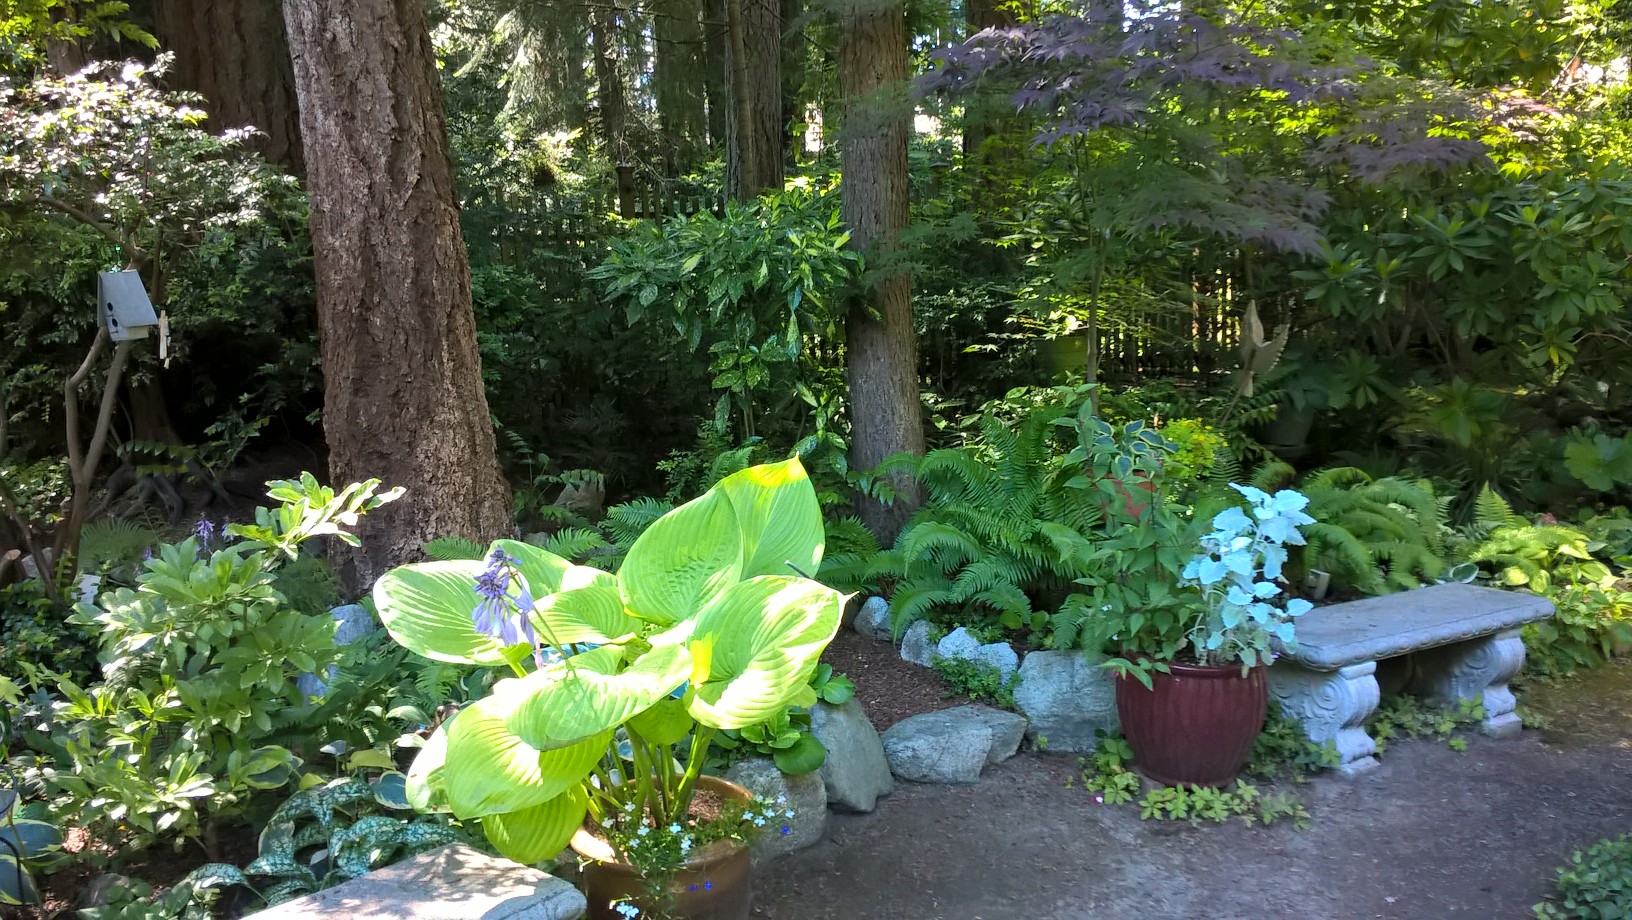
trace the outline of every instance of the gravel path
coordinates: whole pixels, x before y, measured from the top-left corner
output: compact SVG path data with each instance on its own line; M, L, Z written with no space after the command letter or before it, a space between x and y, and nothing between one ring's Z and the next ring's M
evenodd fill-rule
M1380 769L1353 781L1326 775L1300 788L1313 822L1309 830L1141 821L1134 806L1099 806L1082 790L1066 786L1077 770L1075 757L1030 752L989 770L978 784L962 787L902 785L869 816L831 816L826 841L760 869L754 916L779 920L898 918L917 920L1066 920L1154 916L1216 920L1267 918L1521 918L1547 892L1554 870L1574 848L1632 829L1632 666L1624 664L1533 697L1550 709L1551 729L1506 742L1471 737L1467 752L1454 752L1441 742L1395 742Z

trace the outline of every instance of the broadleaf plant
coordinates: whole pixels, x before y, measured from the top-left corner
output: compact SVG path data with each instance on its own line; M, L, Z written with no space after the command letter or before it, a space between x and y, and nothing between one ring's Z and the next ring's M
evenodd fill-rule
M657 829L686 826L695 785L717 732L750 728L785 716L790 705L811 705L819 657L837 630L846 596L805 576L821 564L823 531L816 493L798 459L744 469L657 520L635 541L617 575L574 565L532 545L500 540L489 549L487 562L433 562L400 567L382 576L373 593L382 621L398 643L433 660L509 668L516 675L436 729L408 772L407 797L421 811L447 811L463 821L479 820L494 848L519 862L534 863L559 852L588 817L608 829L635 820Z

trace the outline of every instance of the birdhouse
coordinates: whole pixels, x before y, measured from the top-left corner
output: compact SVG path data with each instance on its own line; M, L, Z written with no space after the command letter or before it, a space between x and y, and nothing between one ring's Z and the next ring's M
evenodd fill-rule
M98 298L99 312L113 342L146 338L150 329L158 323L158 319L138 272L131 270L101 272L98 277Z

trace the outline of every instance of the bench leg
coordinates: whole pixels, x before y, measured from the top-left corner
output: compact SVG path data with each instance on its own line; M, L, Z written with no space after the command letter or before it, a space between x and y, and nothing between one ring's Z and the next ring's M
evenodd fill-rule
M1309 738L1316 743L1333 742L1341 758L1337 770L1345 776L1352 776L1376 767L1375 744L1363 727L1365 720L1378 706L1380 694L1375 676L1376 662L1364 662L1343 667L1334 672L1313 671L1284 659L1272 665L1269 674L1271 694L1280 702L1284 713L1300 722Z
M1522 667L1526 656L1520 630L1512 629L1494 635L1457 643L1416 653L1412 690L1428 698L1443 703L1482 699L1485 712L1482 728L1487 735L1500 738L1517 735L1523 727L1515 711L1516 702L1508 684Z

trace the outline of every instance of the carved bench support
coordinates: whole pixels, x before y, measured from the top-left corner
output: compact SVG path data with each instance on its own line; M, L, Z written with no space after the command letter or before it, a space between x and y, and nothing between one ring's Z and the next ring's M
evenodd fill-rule
M1411 690L1436 702L1454 704L1460 701L1483 699L1485 714L1482 727L1485 733L1493 737L1510 737L1521 732L1521 722L1515 711L1516 703L1508 683L1521 669L1525 659L1525 650L1519 629L1510 629L1493 635L1422 651L1414 655L1415 672L1411 684Z
M1271 693L1280 703L1286 715L1299 721L1312 741L1319 743L1333 741L1341 758L1336 770L1348 777L1377 767L1375 742L1363 729L1364 722L1378 706L1381 694L1375 676L1376 662L1368 661L1348 665L1333 671L1314 671L1284 658L1272 665L1269 674Z

